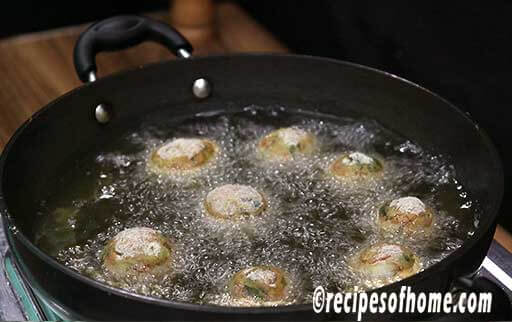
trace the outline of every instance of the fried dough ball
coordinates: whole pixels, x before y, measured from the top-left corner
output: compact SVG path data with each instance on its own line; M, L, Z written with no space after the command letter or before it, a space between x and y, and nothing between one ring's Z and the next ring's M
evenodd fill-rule
M381 172L383 168L382 163L377 159L360 152L351 152L343 154L334 161L331 165L329 171L335 176L341 178L353 178L370 176L375 175Z
M411 250L404 246L398 244L386 243L382 242L373 245L365 249L356 256L354 263L355 268L367 276L371 278L383 280L393 280L402 279L414 274L419 271L419 259Z
M159 232L149 228L143 227L136 227L123 230L119 233L105 246L103 254L103 262L104 268L117 277L134 276L138 277L142 275L149 274L156 276L161 276L170 270L170 264L172 257L172 248L170 242Z
M206 195L205 206L207 211L211 216L222 219L227 219L236 221L244 217L255 216L260 214L265 210L267 203L263 195L251 186L235 184L225 184L227 185L220 186L209 192L207 196Z
M230 283L230 295L234 298L243 302L249 306L254 305L269 304L284 301L288 295L288 291L289 279L286 273L282 270L276 267L270 266L253 266L243 269L234 275Z
M393 200L379 209L378 224L384 231L394 232L401 231L409 233L428 230L432 226L433 220L433 215L431 210L427 208L421 200L415 197L408 196Z
M282 128L274 131L268 134L261 139L258 144L258 148L265 158L271 159L288 160L292 159L295 155L304 155L311 154L315 147L316 140L313 134L299 128L293 127L289 127L287 128Z
M204 166L213 159L218 150L218 147L216 143L208 139L192 138L177 138L157 148L151 155L148 161L148 165L150 169L157 173L175 173L198 169Z

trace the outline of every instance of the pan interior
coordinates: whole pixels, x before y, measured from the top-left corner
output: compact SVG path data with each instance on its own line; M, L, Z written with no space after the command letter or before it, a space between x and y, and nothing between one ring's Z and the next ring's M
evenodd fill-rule
M458 181L456 170L445 156L423 147L370 119L343 118L331 115L301 111L292 107L294 106L248 106L235 113L220 111L171 118L156 112L141 124L104 146L95 148L68 163L55 175L57 183L46 193L37 209L37 222L33 237L37 244L67 266L98 280L139 293L178 301L203 304L237 305L227 294L230 278L239 270L252 265L274 265L288 272L291 283L290 293L285 303L309 303L313 288L320 285L332 290L350 290L355 286L370 288L375 286L354 271L349 264L350 258L364 247L379 241L397 242L411 248L420 258L424 268L439 261L456 249L475 232L480 213L470 195ZM172 272L160 280L115 279L102 269L102 250L106 243L123 229L139 226L152 227L172 240L176 252ZM193 177L169 178L148 173L146 165L150 152L173 137L200 137L211 138L219 144L221 152L214 164ZM206 215L203 204L206 194L215 187L229 183L247 184L262 192L268 199L269 206L264 216L242 223L219 222ZM436 212L436 219L432 233L426 237L382 234L375 222L378 209L385 202L406 195L418 196ZM268 162L255 152L258 139L271 131L284 126L297 126L316 135L319 148L313 155L296 159L288 163ZM382 176L356 185L341 183L327 173L330 164L341 152L358 151L381 156L385 169ZM79 218L74 224L76 229L71 236L61 235L55 238L55 209L79 210Z

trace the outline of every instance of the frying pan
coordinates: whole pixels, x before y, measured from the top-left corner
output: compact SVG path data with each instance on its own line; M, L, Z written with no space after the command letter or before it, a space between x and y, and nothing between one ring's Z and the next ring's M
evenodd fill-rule
M360 65L331 59L296 55L255 54L191 57L192 47L178 32L165 24L137 16L118 16L94 24L83 33L76 44L74 55L76 70L84 85L58 98L37 112L16 131L3 151L0 161L0 209L10 248L23 275L38 294L50 299L54 309L75 319L136 320L140 319L191 320L288 320L350 318L354 316L331 316L327 314L313 314L311 304L255 308L242 308L182 303L139 295L100 283L64 266L34 245L35 208L45 191L58 184L57 174L64 164L117 138L136 126L148 115L164 110L171 118L214 110L221 106L228 111L236 111L253 104L262 106L281 105L338 116L376 119L384 126L397 132L424 147L448 156L457 171L458 179L478 202L481 212L477 231L460 248L438 263L413 276L373 291L378 292L399 290L402 285L409 285L416 291L446 291L459 280L477 269L488 251L492 240L503 192L503 174L498 154L484 131L465 114L441 97L411 82L391 74ZM97 79L94 57L99 52L123 49L147 40L159 42L183 59L159 63ZM470 288L489 283L477 283L466 278ZM372 319L390 319L385 315L377 315ZM407 314L406 319L417 318Z

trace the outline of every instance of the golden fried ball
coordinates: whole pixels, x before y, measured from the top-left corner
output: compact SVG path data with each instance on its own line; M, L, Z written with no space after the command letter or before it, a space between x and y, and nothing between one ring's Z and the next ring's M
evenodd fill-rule
M151 155L148 161L149 168L155 172L160 173L173 173L191 170L198 169L204 166L213 159L218 150L218 147L216 143L208 139L192 138L177 138L157 148Z
M266 158L271 159L289 160L290 159L297 155L304 155L311 154L315 147L316 140L313 134L299 128L293 127L289 127L287 128L282 128L274 131L268 134L261 139L258 144L258 149Z
M389 280L402 279L418 272L420 266L418 257L407 247L397 244L380 242L365 249L355 257L354 265L358 271L371 278Z
M170 242L159 232L149 228L143 227L136 227L123 230L119 233L105 246L103 254L103 267L115 276L122 277L130 275L139 276L143 274L162 275L170 270L170 264L172 256L172 248Z
M271 302L279 302L285 300L288 295L288 291L289 279L286 273L282 270L276 267L270 266L253 266L242 270L235 274L232 279L230 285L230 295L235 299L243 301L249 305L254 304L263 304Z
M342 178L346 178L363 177L372 175L376 175L382 171L383 167L382 163L377 159L360 152L348 152L350 153L345 153L338 157L331 165L329 170L334 176Z
M235 184L228 184L218 187L208 193L205 202L205 208L210 215L217 218L235 220L235 221L244 217L255 216L260 214L265 210L267 203L263 195L251 186Z
M408 196L393 200L379 209L378 220L378 224L384 231L394 232L401 231L410 233L411 232L424 231L430 228L433 222L433 215L431 210L427 208L421 200L415 197Z

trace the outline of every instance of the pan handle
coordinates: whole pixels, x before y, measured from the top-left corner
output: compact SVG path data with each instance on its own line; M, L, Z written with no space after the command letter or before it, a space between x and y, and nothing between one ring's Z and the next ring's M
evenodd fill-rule
M74 48L74 63L76 71L80 79L84 82L90 82L96 80L96 75L97 67L95 61L96 54L105 51L115 51L125 49L136 45L146 41L155 41L165 46L178 57L188 58L193 49L190 43L176 30L170 26L161 22L140 16L132 15L123 15L109 18L93 24L81 34Z

